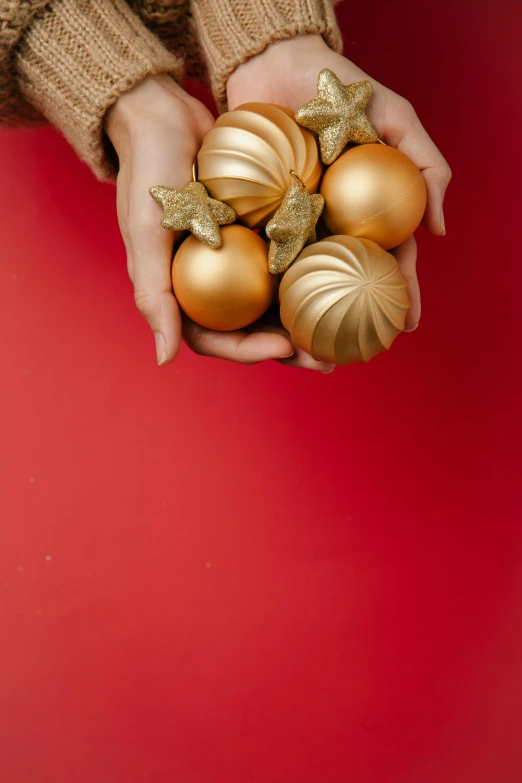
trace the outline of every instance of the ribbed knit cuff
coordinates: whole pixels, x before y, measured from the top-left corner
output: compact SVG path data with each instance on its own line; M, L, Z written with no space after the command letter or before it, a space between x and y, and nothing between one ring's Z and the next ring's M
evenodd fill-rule
M272 43L302 35L313 34L321 35L332 49L338 52L342 51L342 39L333 8L333 0L225 0L191 0L192 21L208 68L210 85L220 110L226 109L226 86L229 76L239 65L261 52Z
M21 90L27 99L61 131L99 179L109 179L114 172L104 153L103 136L103 122L106 111L121 95L147 76L168 73L178 80L182 74L182 61L169 52L129 8L124 0L52 0L44 11L36 17L19 46L16 56L16 66Z

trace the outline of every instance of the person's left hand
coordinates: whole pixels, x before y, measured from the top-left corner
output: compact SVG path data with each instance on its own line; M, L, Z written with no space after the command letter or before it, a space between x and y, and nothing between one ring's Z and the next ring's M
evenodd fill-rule
M292 355L294 364L326 373L332 369L332 365L314 360L302 352L293 350L291 342L279 322L273 323L270 312L260 321L244 330L221 332L205 329L182 315L172 290L171 269L174 243L181 238L160 225L161 209L149 195L149 187L160 184L183 189L191 180L192 164L201 146L203 135L215 124L212 115L200 102L186 93L169 75L148 77L120 97L106 114L105 129L118 157L117 196L118 218L127 253L128 272L133 284L136 305L149 324L155 337L158 364L165 365L175 360L182 339L197 354L245 364L251 364Z
M425 227L435 235L445 235L443 204L445 192L451 178L451 169L425 130L409 102L369 77L354 64L328 47L320 35L306 35L272 44L263 52L238 67L227 80L227 96L230 110L243 103L257 101L283 105L295 111L316 95L318 73L325 68L331 69L345 85L369 78L375 88L367 110L369 118L383 141L401 150L413 160L422 172L427 186L428 200L424 220ZM416 271L417 250L414 236L393 251L402 273L407 278L410 307L406 320L406 331L413 331L418 326L421 310L420 292Z

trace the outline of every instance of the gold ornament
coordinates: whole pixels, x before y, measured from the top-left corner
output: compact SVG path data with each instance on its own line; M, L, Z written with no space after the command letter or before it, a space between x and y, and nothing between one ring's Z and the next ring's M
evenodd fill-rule
M379 353L389 348L397 335L404 330L405 317L409 308L406 280L400 272L395 258L370 240L344 236L333 236L306 247L283 277L279 291L282 323L289 332L293 343L318 360L342 365L353 362L366 362Z
M385 249L396 247L408 238L415 230L422 219L426 206L426 188L423 176L417 167L405 154L390 146L379 144L369 144L349 149L326 171L321 187L321 192L325 199L325 206L322 218L332 233L343 234L371 239Z
M156 186L149 189L150 195L163 207L164 212L161 224L163 228L175 231L181 231L188 230L203 243L215 248L221 246L220 225L232 224L236 218L234 210L229 206L209 197L205 188L201 183L194 181L182 189L176 189L164 186Z
M287 192L279 209L266 227L266 234L271 240L269 251L269 269L272 274L279 274L285 271L295 259L306 243L316 241L315 228L324 206L324 198L318 194L310 195L295 173L291 172L297 181Z
M221 115L205 136L198 158L198 178L205 186L212 197L225 202L234 208L240 222L252 228L263 228L275 214L281 205L287 191L294 183L290 170L296 171L309 193L317 192L322 171L316 140L312 134L295 122L294 115L289 109L269 104L249 103Z
M338 157L349 142L363 144L378 141L378 136L365 111L373 90L372 83L366 80L345 86L331 69L324 69L318 74L317 97L304 105L296 112L295 118L298 123L318 134L322 160L325 165L329 165Z
M175 255L172 268L172 277L174 293L183 311L195 322L209 329L223 331L240 329L256 321L269 307L274 297L277 280L268 270L268 246L256 233L238 224L224 227L221 231L222 239L221 247L217 249L201 244L194 236L189 236L181 245Z

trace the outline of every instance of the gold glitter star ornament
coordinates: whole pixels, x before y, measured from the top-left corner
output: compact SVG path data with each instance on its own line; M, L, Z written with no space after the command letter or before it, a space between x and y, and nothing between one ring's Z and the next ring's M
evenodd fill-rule
M333 163L349 142L361 144L378 142L378 135L365 112L373 90L372 83L366 80L345 86L331 69L324 69L319 74L316 98L305 104L296 112L295 118L298 123L308 129L315 131L318 135L322 161L326 165Z
M236 213L231 207L217 200L211 198L202 184L198 182L192 182L183 189L176 189L164 186L156 186L149 189L149 193L155 201L163 207L164 212L161 224L163 228L175 231L189 231L202 242L214 248L221 247L220 226L233 223L236 218Z
M273 274L279 274L285 271L293 262L307 242L316 242L315 228L324 206L324 198L319 194L310 195L302 183L294 185L287 191L280 208L266 227L266 234L271 240L269 252L269 271Z

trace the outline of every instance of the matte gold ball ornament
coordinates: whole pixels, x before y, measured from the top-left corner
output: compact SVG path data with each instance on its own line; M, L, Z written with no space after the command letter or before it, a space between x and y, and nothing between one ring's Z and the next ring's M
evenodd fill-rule
M403 331L409 305L406 280L401 273L394 257L370 240L344 236L332 236L305 248L283 277L279 291L282 323L289 332L293 343L317 360L343 365L355 362L367 362L376 355L388 349L397 335Z
M335 234L343 234L371 239L385 249L396 247L410 237L420 224L426 208L427 194L423 176L413 161L400 151L384 144L367 144L354 147L343 154L326 171L321 186L321 193L326 201L322 217L330 231Z
M181 245L175 255L172 268L172 278L174 293L182 309L191 320L208 329L226 331L241 329L257 320L268 308L273 300L278 279L268 271L268 246L256 233L245 227L237 225L224 226L221 230L221 246L217 249L202 243L194 236L189 236Z

